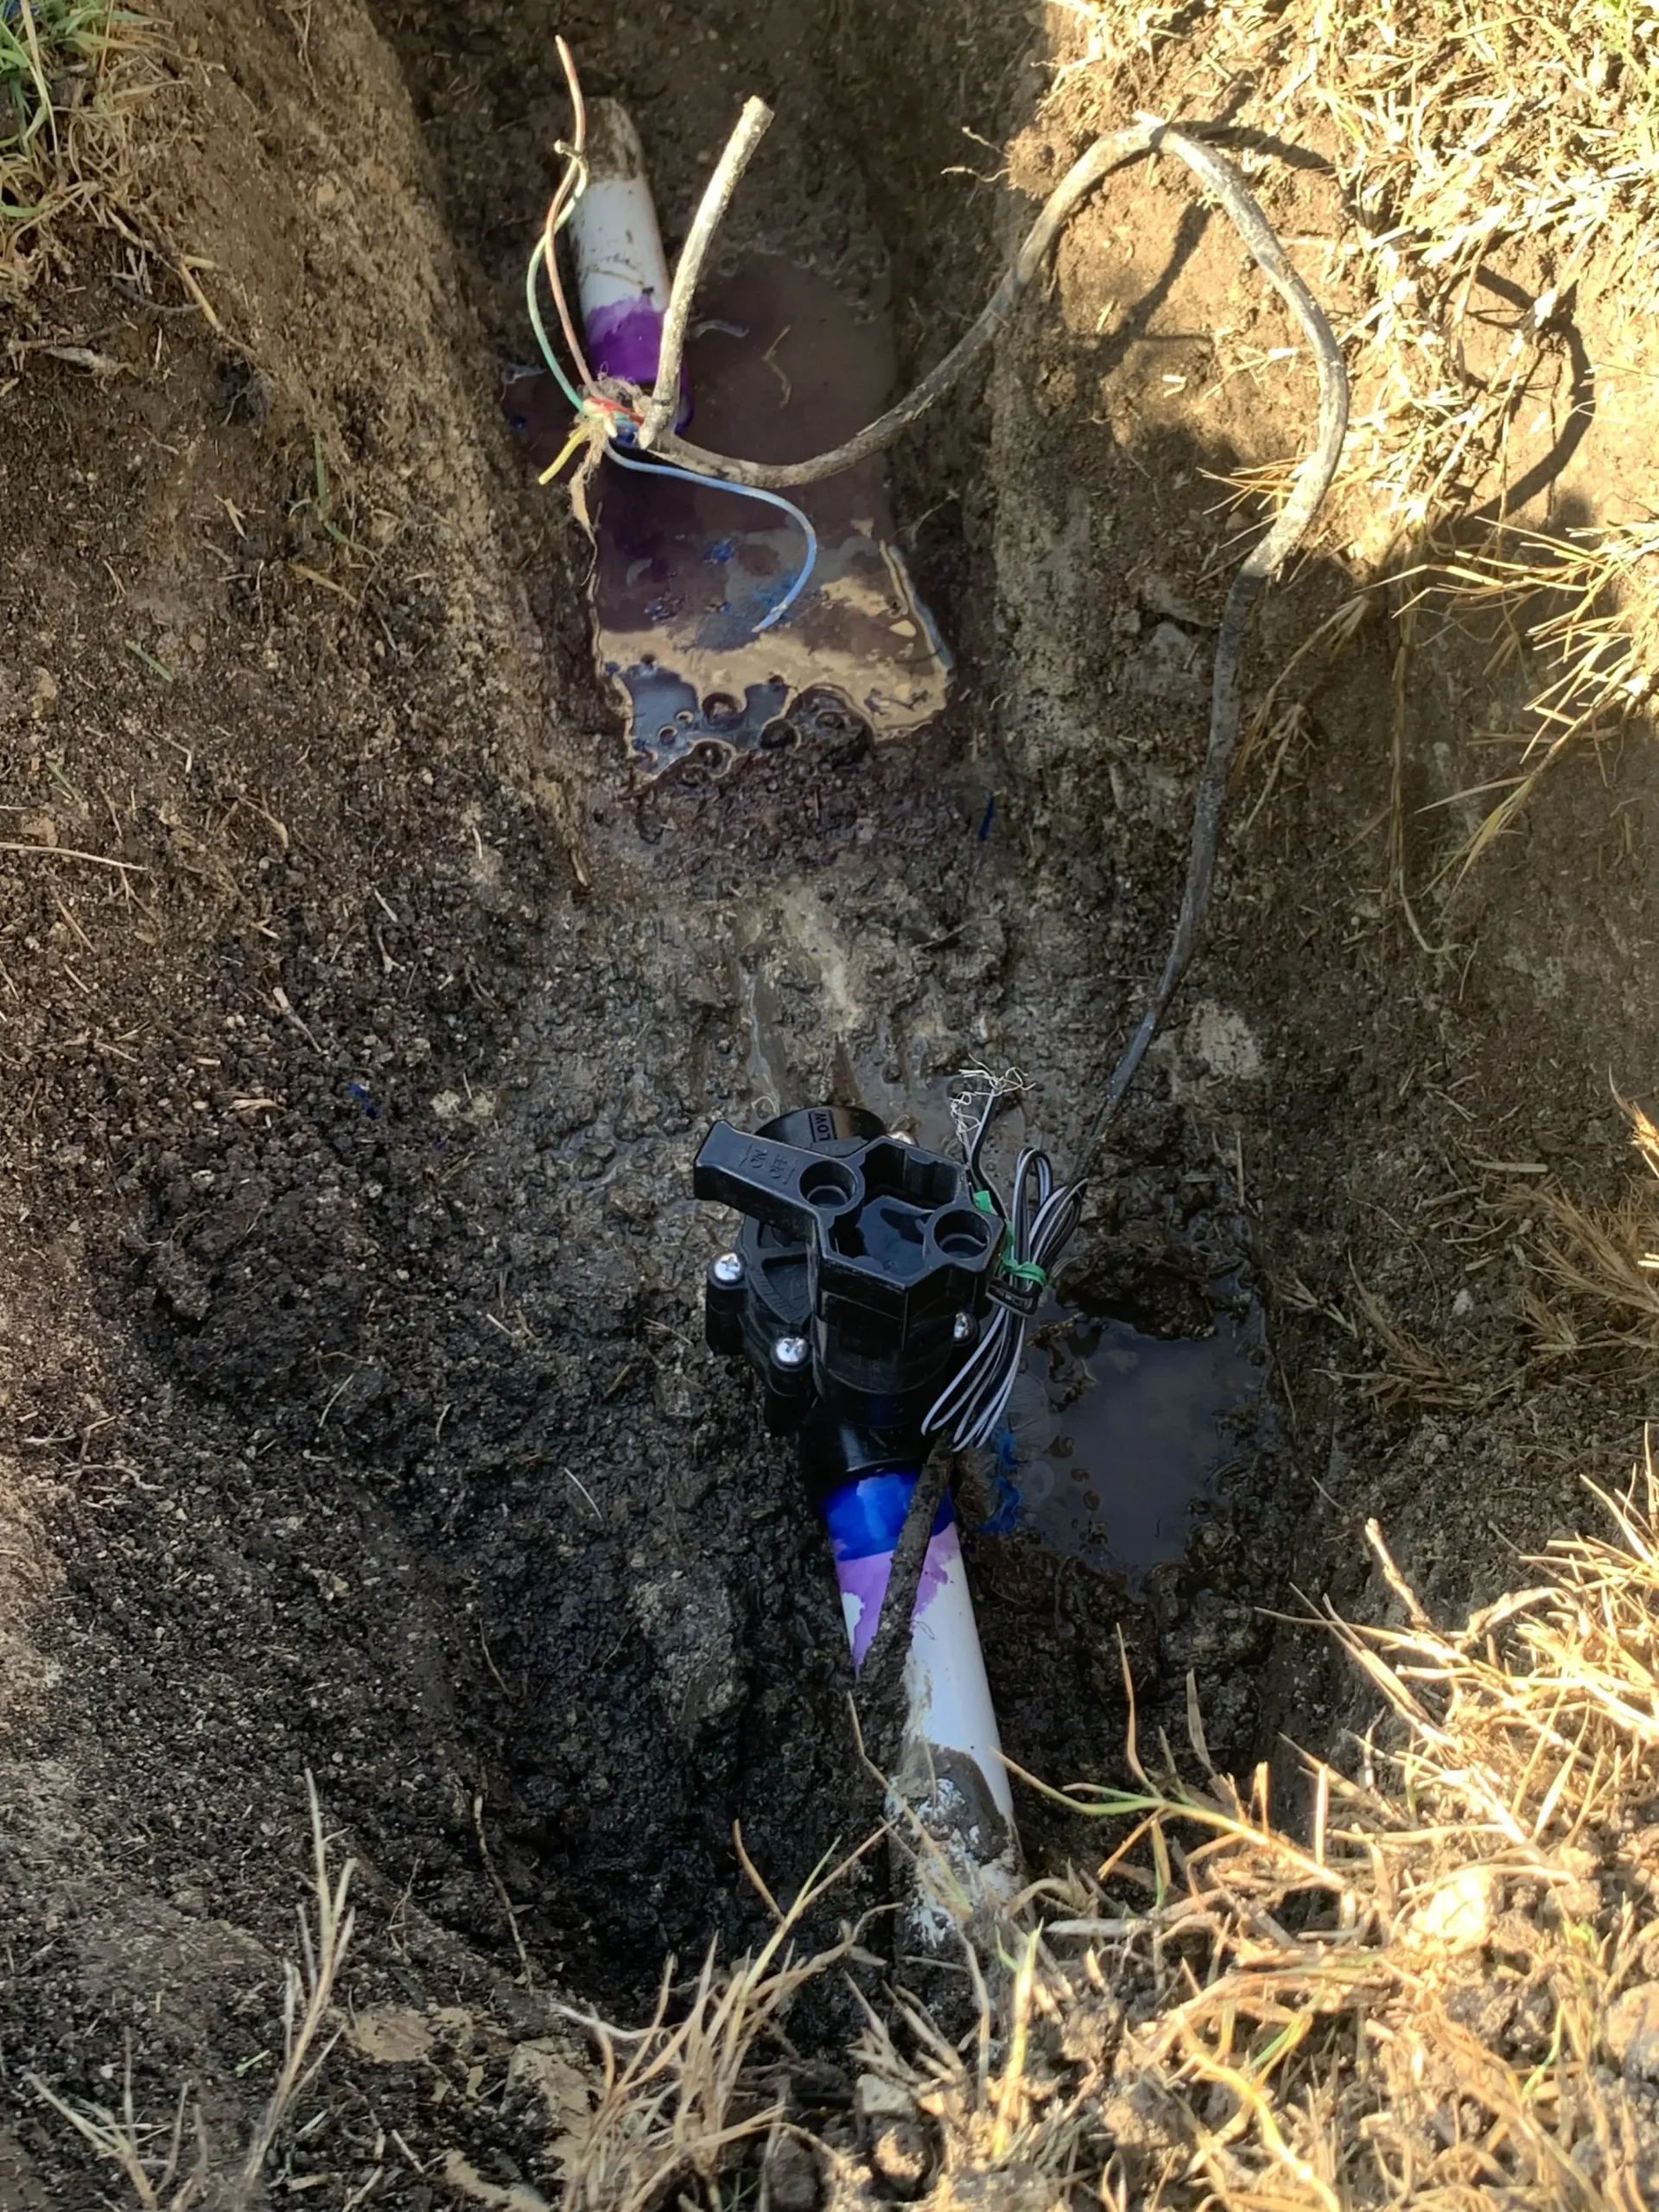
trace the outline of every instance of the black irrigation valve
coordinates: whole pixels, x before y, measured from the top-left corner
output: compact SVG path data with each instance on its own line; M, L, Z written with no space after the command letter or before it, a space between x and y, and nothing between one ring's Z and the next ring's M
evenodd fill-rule
M734 1249L709 1264L705 1322L710 1347L727 1356L744 1355L763 1379L766 1425L775 1433L798 1433L804 1465L814 1488L923 1451L925 1415L979 1338L1003 1234L1001 1218L977 1206L963 1166L892 1136L877 1116L861 1108L818 1107L785 1113L749 1135L722 1122L713 1126L694 1163L696 1196L727 1205L747 1217Z

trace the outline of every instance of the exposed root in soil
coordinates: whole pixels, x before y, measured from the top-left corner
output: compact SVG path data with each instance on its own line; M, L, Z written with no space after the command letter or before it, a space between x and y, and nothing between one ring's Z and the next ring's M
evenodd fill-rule
M1581 294L1618 294L1630 341L1620 370L1651 383L1651 270L1641 251L1659 214L1659 16L1649 8L1558 0L1520 16L1493 0L1389 7L1382 24L1346 5L1140 7L1121 0L1065 0L1077 30L1052 97L1106 115L1136 98L1215 105L1217 83L1230 87L1247 172L1265 180L1286 142L1330 168L1348 218L1315 286L1344 301L1344 340L1356 393L1354 419L1322 535L1363 584L1446 563L1454 597L1504 602L1511 623L1535 589L1562 592L1568 604L1526 632L1545 671L1532 682L1520 772L1450 801L1503 791L1451 862L1460 873L1515 823L1548 765L1573 738L1637 712L1655 680L1651 524L1623 517L1538 537L1517 560L1507 524L1548 490L1586 430L1598 403L1577 321ZM1235 488L1265 497L1282 492L1289 466L1273 461L1232 472ZM1224 375L1260 366L1235 339L1221 365ZM1395 851L1390 870L1403 907L1403 860Z

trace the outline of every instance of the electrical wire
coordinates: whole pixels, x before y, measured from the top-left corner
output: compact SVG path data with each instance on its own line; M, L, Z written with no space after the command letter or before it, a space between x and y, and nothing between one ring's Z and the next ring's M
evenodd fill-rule
M1347 428L1349 389L1342 353L1329 322L1236 168L1203 137L1143 111L1134 124L1096 138L1055 187L1028 230L1017 255L979 315L946 355L898 403L840 446L800 461L760 464L707 451L669 433L653 448L682 465L753 489L794 487L837 474L888 445L937 404L996 337L1040 270L1057 237L1077 208L1114 168L1149 153L1176 155L1224 209L1255 263L1280 295L1309 344L1319 386L1317 431L1280 514L1236 571L1224 607L1215 653L1209 739L1198 788L1183 895L1163 969L1141 1020L1112 1071L1079 1153L1075 1182L1086 1177L1190 961L1207 917L1229 775L1241 724L1243 652L1250 613L1264 582L1279 573L1304 536L1335 477ZM664 361L664 374L677 373L677 363Z
M946 1431L954 1447L963 1451L990 1445L1002 1425L1007 1403L1021 1364L1029 1320L1081 1218L1086 1185L1079 1179L1057 1186L1048 1155L1033 1147L1020 1150L1007 1205L981 1166L984 1143L1002 1092L993 1087L965 1158L976 1205L1001 1222L1004 1234L992 1288L993 1310L969 1355L930 1409L923 1424L925 1433Z
M527 267L525 293L528 314L543 359L578 416L582 413L582 397L574 385L554 351L543 322L537 295L537 276L545 264L546 243L544 235L537 238Z
M586 160L587 122L585 101L571 50L562 35L555 40L571 105L574 136L569 145L560 147L566 156L566 167L545 216L542 240L543 257L561 327L584 391L596 388L560 278L556 248L556 234L569 219L588 181Z
M1200 938L1212 891L1228 780L1242 722L1243 648L1254 601L1300 541L1334 478L1346 430L1349 389L1343 358L1328 321L1232 165L1202 140L1146 119L1141 151L1168 144L1223 205L1255 259L1289 306L1310 340L1319 386L1316 440L1276 520L1245 557L1229 588L1217 638L1207 749L1199 777L1182 898L1166 959L1149 1001L1111 1072L1080 1150L1072 1180L1055 1190L1046 1155L1024 1151L1016 1167L1012 1208L1003 1208L978 1165L1000 1093L994 1086L966 1160L977 1205L987 1193L1007 1224L993 1296L1022 1278L1046 1281L1081 1219L1087 1184L1104 1138L1140 1067ZM1027 1317L1000 1300L980 1342L928 1415L928 1429L947 1428L958 1449L990 1443L999 1427L1023 1356ZM1004 315L1034 267L1033 245L1052 239L1057 204L1069 214L1082 192L1129 147L1129 133L1098 141L1050 198L1009 276L969 337L991 334L1005 293ZM940 368L962 365L966 340ZM884 420L902 428L903 407Z
M992 1090L969 1160L976 1197L1006 1224L999 1277L1046 1271L1080 1219L1086 1178L1195 949L1209 908L1230 769L1241 728L1243 650L1255 597L1299 544L1333 480L1345 435L1350 397L1345 366L1331 325L1237 171L1212 145L1186 130L1142 112L1133 124L1096 139L1048 196L1003 278L969 329L907 396L840 447L796 463L757 464L702 449L669 432L654 448L667 461L624 461L624 466L678 472L756 494L823 480L885 447L935 404L1001 330L1071 216L1113 168L1148 153L1172 152L1185 163L1221 206L1308 340L1319 382L1318 432L1280 514L1237 570L1224 604L1215 656L1209 740L1198 784L1183 895L1167 956L1150 1001L1109 1077L1080 1152L1076 1176L1057 1190L1046 1156L1030 1148L1019 1157L1010 1207L1003 1207L990 1185L977 1181L979 1156L997 1098ZM957 1414L957 1440L982 1434L988 1405L1005 1406L1024 1338L1024 1318L999 1300L997 1315L928 1418L930 1430ZM551 243L572 174L568 168L543 232L543 257L568 339L572 337ZM577 120L578 155L585 125L573 61L560 41ZM674 388L681 365L666 346L659 361L658 391ZM793 605L806 580L802 577L763 629ZM970 1376L978 1379L964 1399L957 1386ZM584 378L589 407L596 397L590 376Z
M818 543L815 526L803 510L781 495L764 489L722 482L673 465L640 459L622 451L614 435L607 447L607 458L628 470L681 480L705 488L712 488L764 501L790 517L804 533L807 548L804 561L788 592L755 627L755 634L761 634L783 620L804 590L816 566Z
M729 480L696 467L664 461L645 461L621 451L620 425L627 423L638 435L642 413L601 390L581 346L558 267L556 235L569 223L588 183L586 106L573 56L562 36L556 41L573 110L573 139L558 144L567 162L526 267L525 297L528 315L543 360L575 411L576 425L557 459L538 479L543 485L555 477L589 434L588 425L598 419L605 423L604 453L608 459L631 471L672 478L759 500L787 515L800 528L806 543L805 558L797 577L779 603L755 626L754 635L762 634L784 620L806 589L817 562L818 543L814 524L798 505L770 489ZM540 307L538 277L543 273L580 385L573 381L552 344Z

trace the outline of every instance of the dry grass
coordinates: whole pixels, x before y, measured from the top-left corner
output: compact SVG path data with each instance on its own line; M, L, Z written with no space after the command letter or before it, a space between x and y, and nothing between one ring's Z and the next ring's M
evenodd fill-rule
M1516 818L1548 770L1574 741L1607 734L1649 711L1659 679L1659 522L1648 518L1559 538L1529 531L1518 534L1519 558L1497 549L1446 566L1436 582L1458 604L1498 612L1503 627L1494 672L1524 646L1544 663L1547 678L1528 700L1518 730L1491 733L1494 741L1519 748L1519 769L1491 787L1504 792L1464 849L1460 865L1465 868Z
M1116 120L1137 101L1188 117L1225 112L1245 133L1242 156L1269 197L1287 188L1281 163L1249 143L1259 136L1307 149L1326 163L1339 200L1333 238L1302 242L1306 273L1335 314L1349 363L1355 405L1343 465L1324 517L1325 544L1365 585L1449 566L1453 588L1515 606L1544 588L1556 602L1526 639L1545 664L1522 734L1523 764L1460 860L1483 854L1525 806L1544 768L1572 739L1645 707L1659 670L1659 567L1651 519L1611 523L1516 551L1500 533L1511 502L1541 461L1540 424L1564 441L1591 403L1568 324L1580 286L1616 300L1641 351L1659 292L1659 0L1548 0L1520 10L1500 0L1198 0L1198 5L1145 5L1145 0L1063 0L1063 54L1053 96L1083 120ZM1396 774L1389 871L1395 903L1405 907L1404 801ZM1283 495L1289 463L1243 470L1236 488L1268 499ZM1414 600L1395 594L1395 614L1409 623Z
M1191 1683L1185 1781L1167 1745L1143 1763L1131 1720L1127 1790L1072 1789L1065 1801L1110 1830L1111 1850L1093 1873L1038 1885L1006 1931L1001 1973L959 2041L913 1999L893 1991L847 2056L847 2074L878 2086L878 2111L908 2113L927 2170L907 2191L942 2211L966 2202L1201 2212L1471 2212L1497 2203L1513 2212L1637 2212L1659 2190L1659 1828L1649 1824L1659 1799L1659 1486L1650 1459L1624 1500L1597 1494L1609 1534L1561 1542L1535 1566L1536 1582L1444 1631L1427 1616L1372 1527L1367 1533L1395 1622L1369 1629L1328 1622L1384 1709L1347 1774L1307 1762L1308 1808L1294 1833L1270 1816L1265 1769L1245 1796L1211 1767ZM716 2207L770 2201L761 2139L798 2124L774 2067L744 2072L799 1985L843 1954L782 1966L777 1942L723 1984L704 1969L680 2029L660 2010L624 2066L604 2030L605 2091L565 2200L569 2208ZM815 2151L825 2205L864 2203L884 2154L879 2130L846 2126Z
M676 1988L676 1961L666 1962L653 2017L642 2030L620 2029L564 2006L556 2008L589 2033L600 2055L601 2081L594 2108L566 2172L565 2212L649 2212L666 2202L719 2202L721 2174L744 2151L787 2123L786 2101L756 2063L759 2050L776 2043L791 2002L807 1983L861 1955L856 1929L845 1925L836 1943L803 1958L796 1948L804 1920L879 1838L831 1868L821 1865L788 1907L779 1907L751 1870L777 1925L760 1951L721 1972L711 1948L690 1992ZM447 2177L462 2194L479 2197L479 2185L462 2160L452 2157ZM517 2199L530 2212L543 2205L536 2193L521 2188Z
M1605 1211L1588 1208L1553 1182L1522 1186L1505 1194L1504 1209L1523 1234L1521 1247L1532 1274L1524 1305L1540 1358L1549 1363L1608 1359L1650 1375L1659 1359L1659 1129L1640 1108L1623 1103L1644 1169L1621 1201Z
M118 222L132 198L137 156L132 118L154 86L153 51L145 21L112 0L0 0L0 300L27 291L40 270L43 244L65 217L78 213Z
M1357 395L1342 478L1355 494L1345 519L1374 518L1359 533L1374 569L1399 543L1419 540L1493 487L1517 409L1546 355L1560 352L1556 311L1594 252L1599 283L1633 273L1632 315L1659 299L1659 270L1642 248L1659 217L1659 7L1643 0L1552 0L1521 11L1496 0L1389 0L1364 11L1341 0L1217 0L1194 7L1134 5L1132 0L1065 0L1077 40L1057 75L1057 95L1082 78L1102 109L1156 92L1193 115L1220 109L1229 90L1254 87L1237 115L1241 125L1312 150L1328 162L1348 218L1319 279L1350 294L1345 340ZM1482 277L1506 249L1524 247L1538 275L1522 305L1484 292ZM1269 154L1244 156L1270 182L1279 165Z
M1352 1299L1365 1328L1382 1353L1382 1365L1373 1371L1344 1378L1361 1383L1383 1410L1392 1412L1434 1410L1474 1412L1491 1402L1495 1388L1459 1374L1437 1349L1402 1325L1375 1294L1356 1278Z
M332 1867L315 1782L307 1775L313 1861L313 1919L300 1907L297 1922L302 1963L287 1962L284 1968L283 2059L273 2090L244 2153L227 2168L215 2156L197 2110L193 2113L188 2087L181 2088L170 2123L145 2124L135 2116L129 2044L121 2109L66 2099L31 2072L22 2077L30 2088L122 2176L137 2212L188 2212L208 2206L244 2212L263 2201L266 2164L295 2106L327 2059L336 2036L331 2026L336 1980L351 1941L355 1916L347 1902L354 1863L348 1859L336 1875Z

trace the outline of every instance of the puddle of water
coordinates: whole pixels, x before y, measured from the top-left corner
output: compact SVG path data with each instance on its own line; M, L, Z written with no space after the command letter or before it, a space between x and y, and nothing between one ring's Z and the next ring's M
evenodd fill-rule
M1049 1304L1034 1330L1009 1408L1012 1450L1005 1445L1001 1506L991 1525L999 1530L1024 1530L1044 1545L1138 1582L1150 1567L1180 1560L1187 1548L1193 1508L1214 1492L1217 1478L1249 1448L1255 1425L1267 1414L1268 1354L1262 1314L1217 1313L1213 1333L1206 1338L1162 1338L1144 1334L1123 1321Z
M944 705L950 659L916 593L896 543L882 461L878 455L825 482L791 493L818 532L818 556L806 593L777 626L756 636L756 625L781 600L800 568L805 546L798 526L776 511L716 486L601 467L594 491L596 556L592 593L599 664L627 709L633 755L652 773L695 754L723 759L800 735L833 739L859 728L888 735L920 727ZM883 408L894 379L891 336L881 321L859 316L828 279L779 257L754 255L702 289L685 365L696 411L689 433L698 443L760 462L797 461L840 443ZM538 467L554 459L564 442L570 413L549 377L515 378L504 401Z

